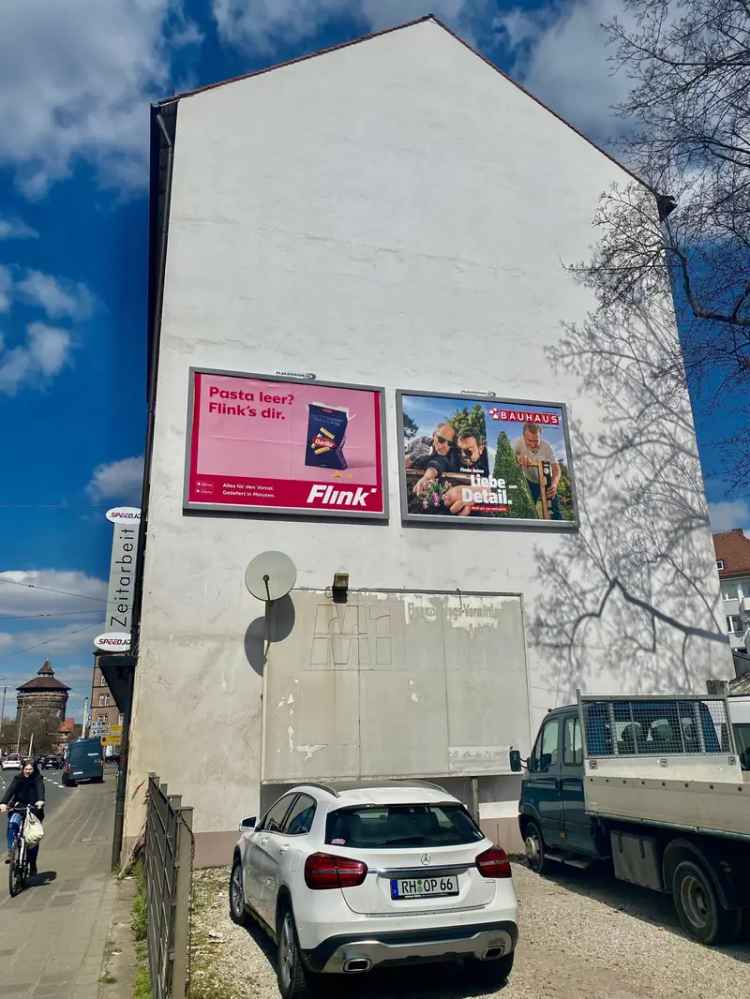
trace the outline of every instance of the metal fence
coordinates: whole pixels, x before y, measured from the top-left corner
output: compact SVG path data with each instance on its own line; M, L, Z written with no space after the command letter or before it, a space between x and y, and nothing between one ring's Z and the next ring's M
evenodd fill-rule
M147 907L147 939L153 999L182 999L187 995L189 980L189 924L194 842L192 831L192 808L181 806L181 796L167 794L167 786L159 783L159 776L149 773L144 861Z

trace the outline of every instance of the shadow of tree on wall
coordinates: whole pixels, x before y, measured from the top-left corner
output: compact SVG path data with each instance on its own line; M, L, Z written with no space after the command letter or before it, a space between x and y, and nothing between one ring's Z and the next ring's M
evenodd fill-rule
M688 396L670 296L654 295L644 304L601 307L581 324L564 324L561 342L547 353L554 368L578 376L583 397L597 399L602 416L594 433L573 420L572 435L580 526L579 534L561 540L555 548L538 545L535 554L543 592L530 617L530 642L549 664L547 682L558 703L573 698L576 689L602 689L601 672L619 675L620 689L633 692L658 690L705 691L705 679L724 667L721 657L724 646L729 667L728 641L721 630L716 569L708 534L710 527Z

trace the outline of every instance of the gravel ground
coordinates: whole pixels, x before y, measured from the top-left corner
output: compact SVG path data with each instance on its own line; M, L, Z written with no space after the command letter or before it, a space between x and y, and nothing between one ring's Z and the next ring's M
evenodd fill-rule
M461 965L428 965L406 970L394 970L346 980L332 980L322 995L374 999L459 999L466 997L500 996L504 999L675 999L679 997L710 997L714 999L746 999L750 994L750 945L748 941L721 949L706 949L688 939L680 931L669 898L588 872L562 869L552 877L541 878L517 863L514 867L514 881L520 904L520 940L514 970L506 987L489 993L470 981ZM278 999L273 963L274 948L259 929L245 930L230 923L227 901L228 868L196 872L193 933L195 994L220 999Z

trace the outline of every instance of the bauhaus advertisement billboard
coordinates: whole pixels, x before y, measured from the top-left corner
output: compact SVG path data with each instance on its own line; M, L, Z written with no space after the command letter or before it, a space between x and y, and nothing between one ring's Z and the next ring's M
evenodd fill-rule
M381 388L308 381L290 381L271 376L191 368L184 503L186 509L221 510L348 517L383 518L387 516L387 491L385 487L383 392Z
M574 483L571 469L566 410L563 404L401 391L397 398L402 514L405 520L427 523L438 521L459 525L480 524L499 526L538 526L547 529L569 529L577 527Z

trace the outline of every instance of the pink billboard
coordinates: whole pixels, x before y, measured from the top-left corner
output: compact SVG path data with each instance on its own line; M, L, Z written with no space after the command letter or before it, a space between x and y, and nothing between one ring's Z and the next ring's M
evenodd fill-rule
M269 376L191 369L188 447L184 506L188 509L237 509L257 512L351 516L381 518L386 516L386 491L384 487L383 392L379 388L338 385L313 381L288 381Z

